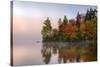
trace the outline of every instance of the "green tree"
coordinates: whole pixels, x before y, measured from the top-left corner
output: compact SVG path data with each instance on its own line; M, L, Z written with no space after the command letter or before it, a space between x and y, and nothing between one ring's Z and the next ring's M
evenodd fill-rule
M76 19L76 24L79 29L80 26L80 15L78 11Z
M45 26L47 27L48 31L51 31L52 29L51 23L49 19L49 17L47 17L47 18L44 22Z
M78 40L78 33L77 32L73 32L70 37L71 41L75 41Z
M66 16L64 16L63 23L66 24L68 23L68 20Z
M86 35L87 39L89 39L96 40L97 38L97 21L95 17L94 19L92 19L86 22L87 26L86 27L86 31L87 37Z
M85 16L85 21L90 19L89 16L89 11L88 8Z
M58 23L58 27L59 31L61 31L62 23L61 18L59 18Z
M91 7L89 11L88 8L85 16L85 21L90 20L94 18L97 18L97 10L95 8L94 11Z
M55 41L58 41L58 37L60 37L58 35L59 33L57 29L53 29L52 32L52 34L53 38L51 38Z
M95 8L93 12L94 18L97 18L97 10Z
M51 23L48 17L47 18L44 22L44 25L41 32L42 33L43 41L50 40L52 28Z
M91 7L90 10L90 19L92 19L94 17L93 13L93 9Z

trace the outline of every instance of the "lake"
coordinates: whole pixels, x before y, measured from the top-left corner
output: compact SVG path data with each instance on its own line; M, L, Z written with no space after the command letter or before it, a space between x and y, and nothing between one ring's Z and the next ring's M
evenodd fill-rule
M95 61L97 60L97 44L95 42L89 41L85 42L83 41L81 42L34 42L30 44L14 44L13 47L13 62L14 66L25 65L37 65L50 64L54 64L69 63L80 62Z

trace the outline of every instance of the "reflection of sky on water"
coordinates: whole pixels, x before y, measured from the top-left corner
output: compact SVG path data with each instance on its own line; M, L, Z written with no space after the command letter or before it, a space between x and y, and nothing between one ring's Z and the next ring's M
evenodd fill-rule
M13 54L14 58L14 65L28 65L39 64L43 64L41 53L41 46L39 43L38 45L34 44L26 44L28 45L24 44L19 44L21 45L15 45L14 48L13 52L14 51L13 53L15 54Z

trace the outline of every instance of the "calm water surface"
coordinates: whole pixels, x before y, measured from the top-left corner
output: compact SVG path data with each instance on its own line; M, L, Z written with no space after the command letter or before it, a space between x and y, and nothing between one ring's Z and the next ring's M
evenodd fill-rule
M44 42L46 43L40 42L34 42L36 43L28 44L15 44L13 47L13 57L14 65L35 65L50 64L64 63L73 62L80 62L96 60L96 43L88 42L76 42L72 43L64 42L65 43L61 42ZM89 60L86 60L87 59Z

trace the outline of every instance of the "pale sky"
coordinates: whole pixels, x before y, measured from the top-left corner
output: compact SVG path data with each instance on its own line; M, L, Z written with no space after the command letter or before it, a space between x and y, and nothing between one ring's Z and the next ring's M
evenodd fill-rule
M92 9L97 8L96 6L82 5L77 5L63 4L58 4L44 3L31 2L19 1L15 1L14 4L14 15L19 15L28 16L43 17L48 17L46 16L53 17L57 17L62 18L65 14L69 19L74 18L75 18L76 15L78 11L81 13L86 13L86 10L90 8L94 8Z

